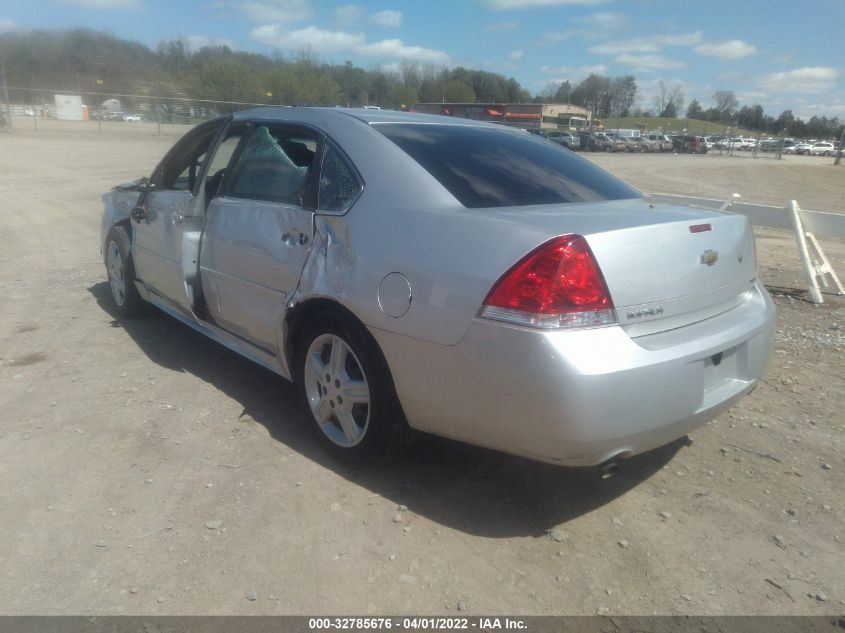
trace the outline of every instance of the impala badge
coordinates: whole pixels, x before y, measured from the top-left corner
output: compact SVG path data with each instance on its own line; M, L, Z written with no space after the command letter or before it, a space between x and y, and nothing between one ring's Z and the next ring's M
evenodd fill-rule
M718 251L708 249L702 253L700 260L702 264L710 266L714 265L719 258Z

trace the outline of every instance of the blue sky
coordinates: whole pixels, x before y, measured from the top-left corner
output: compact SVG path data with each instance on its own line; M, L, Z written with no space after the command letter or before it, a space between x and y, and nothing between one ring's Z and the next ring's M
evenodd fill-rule
M440 1L360 0L351 3L310 0L44 0L0 4L0 30L81 26L104 30L151 45L175 37L187 37L196 47L212 41L248 51L293 53L307 48L321 60L341 63L348 60L365 67L397 68L405 60L452 67L459 65L512 75L533 94L541 91L550 81L579 80L591 72L614 75L635 74L640 88L639 106L649 108L661 80L670 86L682 84L687 104L693 97L709 108L714 89L734 90L742 104L760 103L773 117L788 108L806 119L815 114L845 118L845 3L841 0L788 1L784 0L712 0L692 3L679 0L463 0Z

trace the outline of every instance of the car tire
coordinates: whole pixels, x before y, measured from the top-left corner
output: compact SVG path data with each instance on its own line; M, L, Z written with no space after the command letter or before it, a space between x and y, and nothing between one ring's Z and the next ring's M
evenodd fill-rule
M362 326L350 324L349 320L333 316L320 316L306 326L299 338L296 353L295 378L299 399L324 449L336 460L353 465L366 465L390 460L407 448L418 434L408 426L395 389L387 363L372 337Z
M105 244L105 262L111 293L112 306L121 318L130 318L141 315L145 310L146 304L139 294L135 284L136 278L131 253L131 244L128 232L123 226L114 226L107 236Z

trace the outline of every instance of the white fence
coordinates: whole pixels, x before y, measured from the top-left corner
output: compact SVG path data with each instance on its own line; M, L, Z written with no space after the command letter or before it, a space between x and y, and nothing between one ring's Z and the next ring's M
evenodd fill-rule
M791 230L794 234L799 253L807 277L809 293L816 304L824 303L820 287L833 287L838 295L845 295L845 288L839 279L816 239L816 235L845 240L845 214L800 209L797 202L793 201L786 207L779 207L739 202L739 197L736 193L728 201L675 195L671 194L651 194L654 202L678 205L691 207L726 211L747 216L753 225Z

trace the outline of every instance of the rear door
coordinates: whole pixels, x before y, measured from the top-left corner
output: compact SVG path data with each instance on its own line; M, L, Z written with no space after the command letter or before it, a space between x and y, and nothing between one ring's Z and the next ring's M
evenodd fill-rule
M276 350L287 297L296 289L312 240L317 187L316 178L320 141L315 132L293 126L256 123L242 139L227 168L218 194L208 205L200 252L200 272L203 291L210 317L220 326L270 351Z

